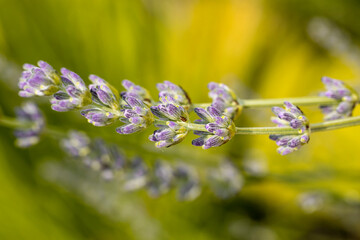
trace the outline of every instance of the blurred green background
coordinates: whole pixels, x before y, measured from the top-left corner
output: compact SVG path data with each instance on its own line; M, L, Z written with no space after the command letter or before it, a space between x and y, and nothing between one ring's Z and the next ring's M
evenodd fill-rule
M210 81L227 83L241 98L270 98L315 95L323 88L320 79L324 75L346 81L356 88L360 86L360 20L360 2L355 0L220 0L26 0L0 0L0 104L3 114L14 117L13 108L23 101L17 94L17 83L23 63L36 63L41 58L57 68L66 67L76 72L85 79L91 73L99 75L121 90L121 80L126 78L149 89L155 98L157 93L155 83L165 80L170 80L186 89L194 102L208 102L206 85ZM103 128L92 127L77 113L58 113L51 110L46 99L35 99L46 115L48 124L64 130L77 129L85 131L92 137L100 137L124 147L128 155L141 155L150 163L158 157L171 162L184 161L200 169L215 165L226 157L238 166L245 178L245 185L238 195L228 200L219 200L205 188L199 198L191 202L178 202L173 192L154 200L143 191L132 193L122 193L117 185L100 181L97 176L66 160L55 139L46 136L39 145L23 150L15 148L11 129L0 127L0 239L177 239L181 240L194 239L265 239L360 239L360 164L359 141L360 127L313 134L309 145L286 157L276 155L276 145L265 136L238 136L222 147L205 151L190 145L192 134L181 144L165 150L156 150L146 139L153 129L131 136L120 136L113 131L118 124ZM270 126L270 109L244 110L237 124L244 126ZM303 108L312 122L320 122L322 117L316 107Z

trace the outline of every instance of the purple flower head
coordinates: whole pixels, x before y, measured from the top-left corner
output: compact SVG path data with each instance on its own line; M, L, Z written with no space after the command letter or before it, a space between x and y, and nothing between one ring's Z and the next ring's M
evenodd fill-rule
M124 190L131 191L137 190L145 186L147 182L148 174L148 170L142 158L138 157L135 157L130 163L127 169L126 176L125 174L124 180L124 184L123 186Z
M324 96L330 98L337 99L340 103L336 105L327 105L319 106L325 116L324 118L326 121L340 119L345 118L351 116L354 108L359 99L358 94L349 86L342 81L334 79L327 77L323 77L322 80L325 86L327 91L320 93L320 96Z
M51 104L52 109L56 111L63 112L84 107L92 102L91 95L84 82L77 74L65 68L62 68L61 71L62 74L61 79L63 85L62 89L54 94L51 100Z
M105 107L115 110L119 110L119 94L117 90L107 82L103 79L95 75L90 75L89 78L92 82L94 84L90 84L89 87L92 97L93 102L94 102Z
M95 126L104 126L109 125L113 123L118 120L121 115L120 108L119 99L119 95L116 89L114 88L103 79L95 75L90 75L89 78L94 84L89 85L90 92L93 103L92 107L81 111L81 114L89 120L87 121Z
M173 177L172 169L169 165L164 162L160 161L156 161L154 166L152 170L149 175L150 175L149 180L148 178L147 186L148 194L152 197L157 197L168 192L171 186L172 181Z
M151 101L151 97L148 91L144 88L138 85L136 85L132 82L126 79L122 81L122 83L123 87L127 90L123 92L121 92L121 96L123 100L124 99L128 97L131 97L136 98L142 101L147 105L150 106Z
M149 136L149 140L155 142L155 146L158 148L166 148L174 145L179 143L184 140L188 133L188 129L186 127L179 124L175 122L169 121L165 125L161 125L159 130L155 130L153 134Z
M158 106L153 106L150 108L153 114L160 119L163 120L168 121L166 120L175 121L187 122L189 118L188 112L184 109L184 107L178 104L175 99L174 99L170 96L164 96L162 97L161 98L162 104L156 105Z
M15 129L14 134L17 138L15 144L20 147L25 148L36 144L40 141L40 136L45 126L45 120L42 114L37 105L31 102L25 102L22 106L15 109L16 117L19 122L23 123L24 127L19 128Z
M176 185L178 189L177 192L177 197L179 200L188 201L194 200L196 198L200 195L201 191L200 185L199 181L198 176L194 169L184 164L179 164L174 170L173 174Z
M66 152L71 156L76 158L80 157L84 157L88 155L89 154L91 150L90 145L90 140L86 134L78 131L70 131L67 138L66 138L61 141L61 145L65 152Z
M206 131L194 131L194 134L201 136L191 142L195 146L201 146L206 149L213 147L217 147L222 145L226 143L235 135L236 129L233 121L229 118L221 114L221 112L216 108L210 105L206 110L201 108L195 108L194 111L201 119L195 121L196 123L205 124Z
M60 81L60 77L51 65L43 61L38 61L38 67L30 64L24 64L23 67L24 70L20 79L18 85L20 89L19 96L23 97L42 96L48 96L53 94L59 90Z
M213 82L209 82L208 87L209 91L210 89L209 96L213 101L212 102L212 106L216 108L224 115L232 119L236 119L240 114L242 109L242 107L239 103L235 94L227 85L220 83L220 84Z
M298 130L299 135L270 135L270 139L276 141L276 144L279 146L277 150L279 154L284 155L288 154L298 149L309 141L310 130L309 126L309 122L303 113L298 107L294 105L289 102L284 102L285 106L285 109L280 107L273 107L272 110L278 117L272 117L272 121L278 125L278 127L290 127Z
M122 110L123 115L124 117L120 119L121 121L125 123L126 124L116 129L116 131L120 134L129 134L137 132L145 129L153 123L154 119L152 114L150 110L141 100L134 97L125 97L124 100L127 103Z
M240 174L238 170L231 162L227 161L223 161L219 166L219 168L213 169L209 171L208 177L210 186L215 195L221 198L225 199L233 196L237 194L240 190L243 184L243 179Z
M165 97L169 97L171 98L177 103L187 109L190 107L191 101L188 95L184 89L177 85L169 81L165 81L162 83L158 83L156 86L159 91L159 98L161 99Z

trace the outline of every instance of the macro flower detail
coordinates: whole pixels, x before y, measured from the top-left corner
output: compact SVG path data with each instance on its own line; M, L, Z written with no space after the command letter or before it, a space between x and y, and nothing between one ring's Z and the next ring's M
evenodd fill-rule
M216 108L210 105L206 110L201 108L195 108L194 111L201 119L196 120L195 122L201 124L205 124L205 131L194 131L194 134L201 136L191 142L195 146L202 146L203 149L207 149L213 147L217 147L222 145L226 143L234 136L236 132L236 128L234 123L229 117L222 115L220 111Z
M24 64L23 67L24 70L20 79L18 85L20 89L19 96L23 97L42 96L49 96L53 94L59 90L60 81L60 77L51 65L43 61L38 61L38 67L30 64Z
M240 190L243 184L243 180L238 170L230 161L224 161L219 164L220 167L209 170L208 177L210 187L217 197L224 199L231 197L237 194Z
M214 82L210 82L208 85L209 92L209 96L212 100L212 106L213 106L219 110L222 114L232 119L236 119L240 114L242 110L242 106L239 103L236 94L226 85L221 83L219 84Z
M186 110L190 107L191 101L188 95L184 89L177 85L169 81L165 81L162 83L158 83L156 86L159 91L159 99L169 97L171 98L180 105L182 105Z
M193 200L199 196L201 192L200 183L198 177L198 176L195 170L189 166L184 164L179 164L174 170L173 175L176 183L177 191L177 199L185 201L189 201Z
M62 89L54 94L51 100L51 104L52 109L56 111L63 112L75 109L79 109L91 103L91 95L83 80L75 73L65 68L61 68L62 77L61 75Z
M348 117L352 115L352 112L356 104L359 100L359 95L355 92L356 91L342 81L334 79L327 77L323 77L322 80L325 86L327 91L320 93L320 96L325 96L339 101L339 105L331 105L319 106L325 116L324 118L326 121L340 119Z
M23 126L15 129L14 134L16 138L15 144L20 147L25 148L36 144L40 141L40 136L45 126L45 120L41 112L35 103L29 102L25 102L22 106L15 109L16 116L17 120Z
M111 85L101 78L95 75L90 75L89 78L94 84L89 85L90 92L92 96L92 101L93 103L90 108L81 111L81 114L89 120L87 121L95 126L105 126L114 123L120 117L121 113L120 111L119 94L116 89L111 86Z
M157 105L150 108L153 114L161 120L166 122L163 124L156 124L159 129L155 131L151 136L150 134L149 140L156 142L155 146L159 148L168 147L172 146L181 142L188 134L187 123L189 119L189 115L187 111L180 105L176 101L173 97L169 96L161 96L162 104Z
M70 131L67 138L62 139L61 144L60 142L62 149L63 147L64 151L74 158L83 157L87 156L91 151L90 140L87 135L81 132L77 131Z
M138 85L137 85L130 81L126 79L122 81L122 86L127 90L123 92L121 92L121 96L123 100L124 99L128 97L133 97L138 99L144 102L146 105L151 106L151 97L148 91L144 88Z
M276 123L278 127L290 127L298 130L298 135L270 135L270 139L276 141L276 144L279 146L277 150L279 154L284 155L288 154L301 148L305 144L309 142L310 137L310 133L309 122L303 113L298 107L294 105L289 102L284 102L285 108L277 107L273 107L272 110L278 117L272 117L272 122Z
M188 129L184 126L172 121L168 121L167 120L166 125L158 125L159 129L155 130L153 134L149 136L149 140L155 142L155 147L160 148L169 147L179 143L184 140L188 133Z
M124 117L119 120L126 124L122 126L117 128L116 131L120 134L129 134L133 133L138 132L145 129L153 123L154 119L152 114L150 110L141 100L134 97L125 97L124 100L127 103L122 110L122 113Z

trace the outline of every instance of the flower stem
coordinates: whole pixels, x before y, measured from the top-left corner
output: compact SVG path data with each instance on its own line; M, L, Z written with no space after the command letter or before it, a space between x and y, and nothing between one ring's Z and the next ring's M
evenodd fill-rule
M25 122L19 121L16 119L11 118L3 116L0 116L0 125L7 127L13 128L24 127L31 126L31 122L30 124Z
M295 105L303 106L320 105L333 105L338 104L338 101L334 99L326 97L314 96L312 97L308 97L286 98L264 99L239 99L238 102L245 108L257 108L268 107L279 106L283 105L284 101L288 101ZM203 103L199 104L192 104L192 108L198 107L203 108L204 108L210 105L212 103Z
M355 116L357 117L351 117L343 119L329 121L321 123L318 123L310 125L310 127L312 132L317 132L331 130L339 129L349 127L360 125L360 116Z

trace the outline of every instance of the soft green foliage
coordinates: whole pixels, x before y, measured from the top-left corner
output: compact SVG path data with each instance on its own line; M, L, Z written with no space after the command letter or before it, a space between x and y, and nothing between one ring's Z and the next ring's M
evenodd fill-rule
M353 1L302 1L298 0L250 1L118 0L0 0L0 108L5 115L13 116L13 108L23 101L17 95L16 83L19 76L15 68L25 62L35 63L39 59L45 59L57 68L64 66L76 72L85 80L90 73L101 76L119 90L123 79L129 79L156 93L155 83L168 79L186 89L194 102L208 102L206 87L208 81L221 81L234 88L239 97L262 97L267 98L315 95L322 85L318 80L324 75L340 79L349 79L348 84L357 87L360 76L359 54L356 50L360 37L358 15L360 3ZM77 129L85 131L92 137L99 137L123 147L129 156L142 155L151 166L159 158L172 162L180 159L200 169L216 166L224 158L230 158L245 174L244 187L237 196L228 200L220 200L204 189L202 196L191 202L177 202L174 191L154 200L144 192L123 193L116 182L105 182L80 164L67 159L54 139L47 137L37 146L21 151L13 146L14 137L9 129L1 127L0 138L0 239L183 239L360 239L360 182L360 155L358 149L359 127L315 134L302 151L286 157L278 156L274 151L274 145L265 136L238 136L222 147L205 151L191 146L189 138L175 148L166 150L156 150L146 137L155 129L149 129L134 136L121 136L114 133L115 125L99 128L90 125L77 113L58 113L50 110L48 102L38 101L50 124L61 130ZM345 44L343 48L334 49L311 39L307 31L309 23L318 16L325 17L347 35L335 39L335 46ZM270 110L243 110L236 126L269 126ZM320 122L322 117L317 108L303 108L312 117L311 122Z

